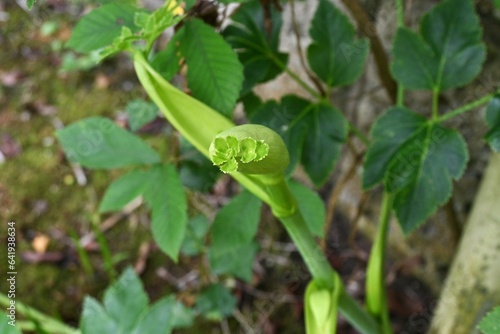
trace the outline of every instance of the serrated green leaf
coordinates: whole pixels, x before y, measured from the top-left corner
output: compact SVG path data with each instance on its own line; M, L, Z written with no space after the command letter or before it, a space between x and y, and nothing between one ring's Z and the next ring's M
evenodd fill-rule
M122 27L128 27L132 32L136 32L140 29L134 23L134 14L139 11L136 7L127 4L114 2L95 9L81 19L73 30L71 37L67 42L66 46L80 52L84 53L103 48L113 43L114 39L121 35Z
M423 117L404 108L395 107L390 109L378 118L372 128L371 134L373 141L369 148L365 157L363 180L363 188L368 189L382 182L386 173L388 165L395 155L401 144L411 139L414 134L422 130L426 125L426 119Z
M490 102L486 110L485 120L488 126L489 130L485 137L486 140L489 144L492 149L496 152L500 152L500 95L496 95Z
M151 66L167 80L171 80L180 69L180 63L181 57L180 53L179 48L180 41L184 39L184 29L179 29L173 36L165 48L157 53L154 57L151 62Z
M500 306L497 306L482 319L478 326L478 329L482 331L482 334L496 334L500 333Z
M484 44L481 40L482 32L479 20L475 12L472 0L445 0L433 8L421 21L420 35L406 28L400 28L396 35L393 48L394 59L391 70L396 80L406 88L413 89L428 89L442 91L452 88L464 86L471 81L479 74L485 59L486 51Z
M262 7L258 1L251 1L240 6L238 10L231 17L233 23L226 28L223 32L224 37L238 53L239 60L244 66L244 81L241 96L246 95L256 84L268 81L274 78L278 75L283 72L284 68L288 61L288 55L284 53L279 52L279 39L282 23L282 15L272 5L270 10L271 16L270 20L272 23L270 32L267 32Z
M144 194L145 199L152 212L152 217L151 228L153 237L159 248L175 261L177 261L179 252L186 232L187 224L187 202L183 187L175 168L170 164L154 166L151 170L151 184Z
M317 8L311 24L310 35L313 40L312 44L308 48L307 53L308 61L313 71L330 87L349 85L356 81L362 73L369 51L369 43L367 39L357 39L355 29L347 17L334 5L328 0L321 0Z
M150 180L150 176L149 171L134 170L123 175L119 178L113 181L108 187L99 206L99 212L103 213L104 212L117 211L121 210L124 206L137 197L143 194L143 193L147 187Z
M134 99L127 104L125 111L127 113L129 126L132 131L137 131L146 124L153 120L157 116L158 110L157 106L153 103L145 101L141 99Z
M192 90L193 96L225 115L231 116L242 85L243 77L243 67L239 61L236 54L222 37L214 31L213 27L209 26L198 19L193 19L185 22L184 29L184 37L180 41L180 49L183 56L185 57L188 69L187 74L188 87Z
M209 254L210 264L213 271L219 274L225 273L232 274L247 281L251 280L253 261L257 248L253 241L255 237L260 219L260 214L262 205L261 201L247 191L245 191L232 199L228 204L219 211L214 221L212 229L212 242Z
M141 319L132 333L133 334L157 333L161 329L161 334L167 334L171 333L173 329L185 327L192 325L194 318L194 312L185 306L180 302L176 301L174 296L169 296L163 298L154 304Z
M84 300L83 306L83 310L80 323L80 328L83 334L101 334L118 333L119 328L117 323L108 314L102 305L96 300L91 297L86 296Z
M0 333L5 334L22 334L18 327L18 326L10 324L8 323L10 322L14 324L16 323L11 320L8 315L2 312L0 312Z
M132 268L128 267L122 274L117 281L107 288L104 294L103 303L108 314L118 325L118 330L114 333L128 333L132 331L142 314L147 309L149 300L141 281Z
M208 319L218 321L232 314L236 306L236 300L229 290L220 284L213 284L201 293L196 300L196 309Z
M425 118L405 108L395 107L390 109L379 118L375 124L372 131L373 142L367 151L364 168L363 184L365 188L372 187L383 180L386 190L395 194L393 206L403 231L408 234L421 224L434 213L437 208L448 200L451 195L453 179L457 180L462 174L465 168L468 157L467 147L461 135L455 130L444 128L436 124L428 122Z
M318 194L300 183L294 182L290 182L289 185L293 194L298 200L298 206L311 233L319 237L324 237L324 228L326 217L324 202Z
M67 127L57 131L56 134L69 160L80 164L85 167L97 169L109 169L129 166L134 165L142 165L158 163L160 159L159 155L148 145L138 137L121 128L108 119L100 117L91 117L72 124Z
M319 103L315 104L294 95L283 96L280 104L274 101L268 102L255 112L251 122L266 125L280 134L283 138L290 153L290 164L287 172L291 172L298 162L302 163L311 180L318 186L322 185L328 178L340 154L341 145L347 138L347 122L339 110L326 103Z

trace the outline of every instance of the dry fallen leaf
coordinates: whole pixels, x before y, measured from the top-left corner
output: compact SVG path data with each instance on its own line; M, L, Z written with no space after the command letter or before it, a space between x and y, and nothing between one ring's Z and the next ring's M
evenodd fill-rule
M50 238L46 235L42 234L39 234L34 238L32 242L32 246L36 253L41 254L45 253L47 249L50 242Z

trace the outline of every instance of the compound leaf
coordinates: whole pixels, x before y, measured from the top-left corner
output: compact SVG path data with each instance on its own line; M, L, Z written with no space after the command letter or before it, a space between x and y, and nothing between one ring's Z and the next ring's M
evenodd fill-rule
M393 207L403 230L407 235L431 216L438 207L446 202L451 195L452 187L452 179L457 180L462 174L465 168L468 157L466 145L461 135L455 130L444 128L436 124L428 122L425 118L405 108L395 107L390 109L379 118L375 124L372 131L373 143L369 148L366 156L363 183L365 188L373 186L378 183L383 181L387 191L395 194Z
M214 31L213 27L209 26L199 19L187 20L183 28L184 32L184 36L180 41L180 48L181 52L186 59L188 69L187 74L188 85L195 97L223 114L227 116L231 115L235 104L240 92L243 79L243 67L239 61L236 54L222 37Z
M349 85L356 81L362 73L369 51L369 42L365 39L355 39L356 32L349 20L339 9L328 0L321 0L316 10L310 29L310 34L313 40L307 51L308 61L313 71L330 87Z
M138 137L118 126L110 120L102 117L90 117L70 125L56 132L56 134L69 160L80 164L85 167L97 169L109 169L129 166L134 165L141 165L158 163L160 159L159 155L148 145Z
M254 112L252 122L266 125L280 134L283 138L290 152L290 165L287 171L291 172L300 160L311 180L318 186L322 185L328 178L340 154L341 144L345 141L347 134L347 123L339 110L326 103L313 104L308 101L293 95L283 97L280 104L274 101L267 102Z
M486 141L487 141L492 149L496 152L500 152L500 95L496 95L491 101L488 106L486 110L486 114L485 119L489 129L488 133L485 136Z
M81 19L73 30L71 37L65 45L79 52L85 53L105 47L113 43L114 39L122 34L122 27L127 27L134 33L140 29L134 23L134 19L135 13L139 11L136 7L123 3L116 2L104 5L92 11Z
M405 87L411 89L425 89L436 90L440 92L452 88L464 86L475 78L479 74L485 59L486 51L484 44L481 40L482 32L479 20L474 10L474 6L472 0L444 0L422 18L419 34L405 28L400 28L397 32L393 47L394 61L391 68L393 74L397 81Z
M128 333L134 328L142 313L148 306L148 297L144 289L141 281L132 268L128 267L122 274L117 281L107 288L104 294L103 303L109 316L118 324L119 332Z
M150 183L144 194L146 202L152 211L152 218L151 227L153 237L159 248L175 261L177 261L179 252L186 233L187 225L187 202L182 183L173 165L166 164L164 165L158 165L152 168L150 174Z
M258 1L251 1L240 6L238 10L231 17L233 23L226 28L223 32L225 38L238 53L239 60L244 66L244 81L241 96L246 95L256 84L268 81L274 78L283 71L284 66L288 63L288 55L279 52L279 37L282 24L282 18L281 13L276 10L271 5L270 14L271 26L266 29L266 26L262 7Z
M212 243L209 256L212 270L217 273L230 273L247 281L251 279L253 259L256 252L257 248L253 241L257 231L262 204L260 200L247 191L244 191L233 199L224 207L219 212L214 220L212 232Z

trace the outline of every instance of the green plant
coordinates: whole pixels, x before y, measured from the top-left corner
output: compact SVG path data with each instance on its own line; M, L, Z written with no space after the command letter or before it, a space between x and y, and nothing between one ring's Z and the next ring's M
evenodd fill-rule
M500 329L500 307L497 306L482 319L478 326L478 329L484 334L492 334L498 332Z
M332 89L353 84L362 74L369 51L368 40L355 38L355 29L344 14L327 0L321 0L315 13L309 33L313 41L306 53L310 85L287 66L288 56L278 51L281 15L275 7L263 10L258 0L245 3L231 16L231 22L220 34L201 20L185 14L173 0L151 13L128 4L114 3L101 6L84 17L75 28L67 45L80 52L98 52L102 59L124 50L131 54L138 78L152 102L134 101L127 106L130 128L133 132L156 117L156 107L189 144L247 189L218 212L210 230L206 218L197 216L189 218L181 171L196 167L202 184L211 184L216 177L213 167L200 157L185 159L174 154L161 155L137 136L104 118L88 118L58 131L57 135L69 160L88 168L101 169L127 168L126 172L109 186L99 208L100 213L119 210L136 197L142 196L152 212L151 232L160 249L176 262L180 251L193 256L206 251L214 275L232 275L247 281L251 279L251 265L258 246L254 241L262 203L266 203L281 222L296 245L313 277L305 293L306 330L312 334L335 331L337 309L362 333L391 333L384 283L384 262L389 220L393 210L404 233L409 234L424 223L451 195L453 182L463 174L468 158L465 141L457 130L445 127L443 122L489 102L486 121L491 128L485 138L496 151L499 147L499 99L492 93L454 110L440 113L438 97L443 91L468 85L479 73L487 53L481 39L482 31L471 0L444 0L423 17L418 34L404 26L402 1L397 1L399 27L393 44L391 72L398 85L397 104L380 115L367 136L346 118L330 99ZM384 190L379 226L368 264L366 284L366 311L347 293L338 274L333 270L317 244L316 237L323 238L324 206L313 191L290 180L295 167L300 164L316 187L323 186L330 176L348 135L356 136L367 148L364 164L363 187L366 191L381 184ZM147 299L136 277L128 269L104 296L105 311L94 299L87 299L82 318L82 333L95 332L90 316L107 317L100 330L130 332L152 313L174 306L183 309L191 320L193 313L168 296L163 306L147 308ZM273 79L284 71L308 92L310 99L289 95L278 101L262 101L251 91L255 85ZM217 284L198 297L196 311L208 318L219 320L233 313L234 303L224 286ZM126 279L133 281L136 292L125 290L131 300L141 300L140 307L122 324L117 310L107 303ZM404 104L405 90L430 90L433 105L428 116L419 115ZM182 67L187 67L187 84L192 97L168 82ZM236 101L241 101L251 125L236 126L231 119ZM155 42L162 32L176 26L175 33L164 50L155 50ZM157 324L169 330L180 324ZM206 245L205 235L210 232L213 243ZM120 312L134 312L123 307ZM216 302L221 297L228 302Z

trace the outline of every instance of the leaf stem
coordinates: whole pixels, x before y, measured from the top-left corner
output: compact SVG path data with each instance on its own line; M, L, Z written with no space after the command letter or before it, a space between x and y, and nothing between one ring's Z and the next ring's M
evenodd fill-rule
M66 325L58 320L46 315L35 309L27 306L19 301L15 302L16 311L34 322L38 322L43 329L51 333L56 334L76 334L81 332L79 330ZM10 306L10 300L7 296L0 292L0 304L6 307ZM28 322L22 322L22 326L27 326Z
M312 276L328 289L333 289L334 282L340 279L337 274L332 268L307 226L302 215L298 209L293 214L288 216L278 217L297 247ZM339 308L340 312L345 316L350 323L362 333L367 334L373 334L380 333L380 327L376 320L351 297L345 289L343 285L340 286ZM280 191L289 192L286 185L280 184L281 190L275 189L275 192Z
M367 146L369 145L370 141L370 139L365 135L353 124L349 121L348 123L350 131L356 136Z
M397 19L397 26L399 27L403 27L405 26L404 19L404 5L403 0L396 0Z
M367 271L366 284L366 300L368 309L370 313L380 319L382 326L382 333L387 334L392 333L389 317L389 312L387 302L387 295L384 277L384 267L388 230L390 219L393 199L393 195L386 192L384 192L377 234L371 250Z
M319 93L304 81L294 72L288 67L286 65L283 69L285 72L308 92L313 96L317 98L321 98L321 94Z
M397 20L397 24L398 28L404 27L405 26L404 19L404 7L403 0L396 0ZM404 95L405 89L403 85L399 83L397 87L397 91L396 104L397 106L402 107L404 106Z
M319 92L321 96L327 96L327 93L323 87L320 80L316 76L312 71L310 71L307 65L301 45L301 40L300 29L298 24L296 15L295 10L295 0L290 0L290 6L291 12L292 24L296 38L297 46L297 54L298 52L300 62L305 72L309 78L313 83Z
M273 54L269 52L268 56L274 63L284 71L295 81L301 86L310 94L315 97L319 99L323 96L303 80L293 71L284 63L277 57Z
M492 93L491 93L471 102L443 115L442 116L435 119L435 123L440 123L453 118L459 115L469 111L489 102L498 92L499 91Z

